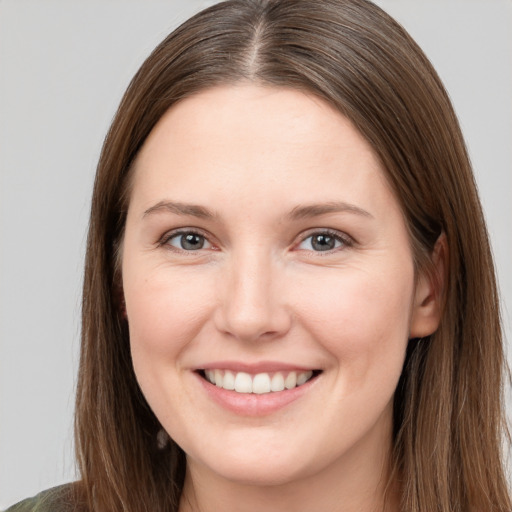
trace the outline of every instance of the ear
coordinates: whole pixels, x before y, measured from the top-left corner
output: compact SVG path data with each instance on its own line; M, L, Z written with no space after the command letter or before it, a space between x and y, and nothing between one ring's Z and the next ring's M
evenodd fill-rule
M431 335L438 327L440 322L444 304L444 291L448 267L448 246L445 234L442 232L437 240L431 257L432 261L432 271L425 270L418 277L416 285L410 328L410 338L419 338Z

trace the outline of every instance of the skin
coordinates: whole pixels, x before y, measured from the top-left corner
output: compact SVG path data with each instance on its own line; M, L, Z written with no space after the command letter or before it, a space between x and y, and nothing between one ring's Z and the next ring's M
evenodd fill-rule
M165 429L187 453L187 473L180 511L354 511L398 510L393 485L384 504L384 489L388 475L392 422L392 398L402 369L408 338L432 334L439 322L439 305L431 281L415 273L412 253L402 213L374 151L349 121L318 98L293 90L242 84L205 90L175 105L158 121L137 158L123 245L122 274L134 368L143 393ZM272 413L260 415L237 414L212 400L196 370L218 360L250 364L269 361L322 370L298 399ZM177 229L200 233L203 249L183 250ZM319 252L311 237L328 231L337 240L334 249ZM186 212L160 206L169 201L202 206L214 215L208 218L189 208ZM340 204L344 207L337 211L303 210L301 216L290 216L299 206Z

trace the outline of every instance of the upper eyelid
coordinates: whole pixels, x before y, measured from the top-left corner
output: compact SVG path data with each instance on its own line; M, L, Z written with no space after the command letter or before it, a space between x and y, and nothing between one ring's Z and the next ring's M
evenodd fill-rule
M327 234L336 238L338 238L347 244L351 244L355 243L355 239L353 237L342 231L330 228L313 228L308 230L300 235L299 243L303 242L310 237L316 234Z
M206 239L211 243L214 243L211 241L212 235L199 228L193 227L183 227L181 228L177 228L166 232L159 238L158 243L164 243L174 237L183 234L193 233L202 236Z

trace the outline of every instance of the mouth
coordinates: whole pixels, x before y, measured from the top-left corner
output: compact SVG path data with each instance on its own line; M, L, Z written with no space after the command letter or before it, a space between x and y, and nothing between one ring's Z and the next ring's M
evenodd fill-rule
M260 395L276 393L300 387L314 379L323 371L319 370L312 370L264 372L253 374L246 372L238 372L225 369L202 369L197 372L203 379L219 388L241 394L253 394Z

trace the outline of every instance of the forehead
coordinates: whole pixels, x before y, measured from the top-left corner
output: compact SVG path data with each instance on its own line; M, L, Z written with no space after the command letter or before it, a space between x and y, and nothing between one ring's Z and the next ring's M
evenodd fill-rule
M203 91L180 102L169 109L153 129L139 153L135 165L133 200L147 201L154 200L158 194L180 195L179 199L208 202L218 195L226 200L234 194L247 196L248 204L251 198L261 201L275 193L281 194L282 200L339 201L356 191L367 202L375 200L378 195L389 191L381 163L369 144L348 119L318 97L297 90L253 85L220 86Z
M358 159L376 160L373 150L348 119L322 99L295 89L245 84L244 85L220 86L200 92L177 103L166 112L155 126L146 140L137 161L146 160L155 152L161 153L164 149L163 145L186 143L187 148L201 150L207 146L211 149L236 149L236 142L268 151L279 149L286 145L304 149L308 147L336 147L344 150L347 155L357 151Z

